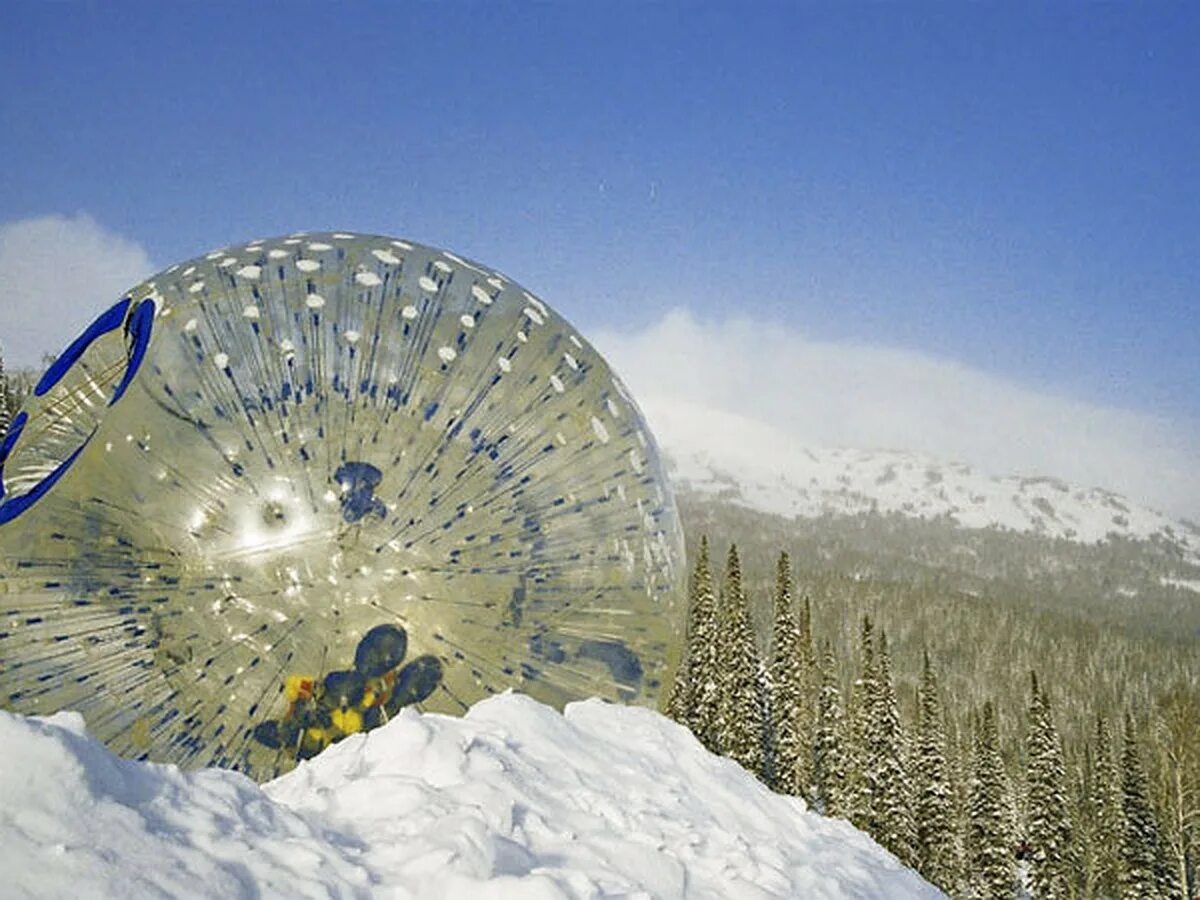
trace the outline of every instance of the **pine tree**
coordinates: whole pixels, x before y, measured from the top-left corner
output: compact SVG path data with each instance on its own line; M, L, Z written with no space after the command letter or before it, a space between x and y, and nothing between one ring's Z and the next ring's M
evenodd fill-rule
M798 624L800 631L800 650L803 661L815 672L817 663L815 648L813 641L812 616L811 601L807 594L803 600Z
M692 638L698 630L697 615L697 579L694 575L689 579L688 594L687 619L682 651L666 705L665 712L668 717L677 722L686 726L693 693L691 672L692 658ZM702 536L700 554L706 554L707 538Z
M769 704L768 723L772 735L769 771L773 788L781 793L804 796L812 779L807 709L811 702L802 650L801 626L793 610L790 560L785 552L778 559L774 600L774 619L769 677Z
M1094 745L1089 741L1082 746L1078 755L1073 759L1068 759L1067 766L1069 775L1070 823L1072 838L1070 861L1073 870L1072 887L1072 896L1090 897L1096 894L1099 848L1096 841L1098 807L1096 803Z
M1039 689L1035 673L1032 678L1032 696L1029 714L1027 791L1028 815L1027 838L1030 849L1030 873L1032 893L1039 900L1055 900L1069 896L1071 837L1068 819L1065 770L1060 742L1053 720L1048 695Z
M814 743L814 769L815 797L819 810L829 816L846 816L849 788L845 760L846 739L841 694L836 678L836 665L831 646L827 641L824 646L819 669L820 687L818 698Z
M720 751L757 776L761 776L763 759L763 683L765 678L750 617L748 601L742 586L740 563L735 545L731 545L727 561L724 590L718 608L718 635L721 648L717 740Z
M1014 897L1016 893L1016 877L1012 850L1012 836L1006 800L1006 778L1000 752L994 709L990 701L985 704L976 732L973 766L969 790L969 811L968 850L970 867L969 892L972 897L989 900Z
M860 633L860 651L862 659L860 676L852 686L848 703L849 725L850 731L844 759L849 783L845 810L851 822L861 830L871 833L877 792L873 771L867 765L870 754L870 736L876 695L873 626L869 617L864 615Z
M810 598L806 595L802 600L798 622L799 635L798 648L801 666L802 700L799 709L799 723L797 727L801 742L801 774L805 779L802 786L811 798L813 784L813 740L816 728L817 712L817 697L820 687L820 678L812 627L812 612Z
M687 725L694 735L712 752L719 752L718 734L721 670L718 642L716 601L710 568L707 537L702 537L691 582L689 612L688 644L686 673L682 696L678 701L684 710L681 723Z
M967 847L969 828L969 811L971 772L973 761L973 724L968 720L962 727L948 711L943 714L944 729L947 736L947 768L950 778L952 794L952 825L953 843L952 856L956 878L947 891L953 897L966 897L969 872Z
M1120 849L1123 837L1123 815L1121 805L1121 777L1114 756L1111 734L1107 721L1102 717L1097 717L1093 751L1093 772L1090 789L1092 795L1094 860L1095 872L1093 881L1095 896L1115 897L1120 889L1121 857Z
M1133 720L1127 714L1122 759L1121 791L1123 826L1120 846L1122 863L1121 882L1121 897L1125 900L1155 900L1163 896L1161 889L1159 856L1162 844L1158 826L1150 803L1147 780L1140 756Z
M960 877L953 788L947 763L945 725L938 684L928 651L925 651L919 695L919 714L916 758L914 769L917 852L917 868L925 878L949 893L956 889Z
M1163 692L1156 704L1153 755L1157 775L1155 793L1161 813L1162 830L1167 843L1167 867L1170 871L1171 892L1177 897L1190 897L1200 893L1200 758L1200 694L1180 683Z
M689 642L685 636L683 652L675 671L674 678L664 711L666 716L680 724L686 725L691 692L690 685L690 655L688 651ZM689 632L690 628L691 613L689 612ZM692 604L689 597L689 610Z
M911 865L916 862L916 837L912 803L912 787L906 763L906 739L900 718L897 698L892 680L886 633L880 632L876 657L875 694L867 747L869 754L866 764L875 786L874 807L872 811L873 836L902 861Z

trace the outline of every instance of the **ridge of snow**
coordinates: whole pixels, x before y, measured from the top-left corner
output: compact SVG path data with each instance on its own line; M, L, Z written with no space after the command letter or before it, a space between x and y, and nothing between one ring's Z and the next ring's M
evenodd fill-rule
M1012 475L1001 477L987 475L962 462L943 462L919 454L899 451L801 447L769 425L709 409L701 417L694 408L655 408L654 425L675 487L710 495L721 495L750 509L793 518L815 518L824 514L895 513L915 518L947 517L966 529L995 528L1093 544L1116 536L1139 540L1163 539L1179 547L1192 562L1200 565L1200 526L1181 522L1100 488L1082 488L1053 477ZM706 433L737 434L738 440L709 441L695 430L700 421Z
M943 895L848 823L807 812L801 800L776 795L733 763L710 754L683 728L650 710L589 701L568 705L563 715L522 695L508 693L479 702L461 719L407 710L376 731L352 736L262 788L238 773L213 769L182 773L174 766L119 760L86 734L81 716L69 712L36 719L0 712L0 856L6 890L42 896L348 897L497 898L767 898L931 898Z

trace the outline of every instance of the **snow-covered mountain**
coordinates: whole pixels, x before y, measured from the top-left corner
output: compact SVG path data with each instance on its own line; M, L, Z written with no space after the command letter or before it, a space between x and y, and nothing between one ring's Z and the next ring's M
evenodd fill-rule
M480 702L462 720L407 710L380 730L349 737L280 779L260 787L237 773L212 769L184 774L174 767L118 760L85 734L81 717L67 712L43 720L0 713L0 894L45 897L229 897L546 898L930 898L943 896L848 823L806 812L801 801L773 794L734 763L707 753L688 732L651 710L614 706L595 700L569 705L562 715L521 695L505 694Z
M735 417L725 424L717 411L702 418L690 413L673 417L668 409L656 409L653 424L666 456L671 477L677 489L715 496L759 511L789 517L813 518L826 514L894 513L915 518L947 518L968 529L997 528L1092 544L1116 536L1139 540L1162 539L1180 548L1193 562L1200 562L1200 526L1175 520L1101 488L1081 488L1051 477L991 476L962 463L941 461L909 452L798 447L768 426ZM697 420L723 437L713 442L695 432ZM739 439L727 439L732 431Z

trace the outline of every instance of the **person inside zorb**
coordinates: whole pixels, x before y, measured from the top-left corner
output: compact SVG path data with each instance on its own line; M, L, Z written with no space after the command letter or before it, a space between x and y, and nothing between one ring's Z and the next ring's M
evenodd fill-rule
M91 731L118 753L190 766L220 765L269 779L347 735L377 727L406 707L454 713L509 686L553 705L593 695L629 702L655 703L681 631L682 536L661 459L635 402L594 349L547 305L500 273L444 251L388 237L302 233L226 248L169 268L131 290L67 347L38 383L0 447L0 703L22 713L80 710Z
M375 728L407 706L420 703L431 695L441 681L441 663L435 656L425 655L402 666L408 641L402 627L386 624L373 627L361 640L356 650L352 669L329 672L321 679L311 675L290 674L284 683L288 706L282 718L263 721L254 728L253 735L256 741L272 749L295 748L299 759L311 758L331 743L351 734Z

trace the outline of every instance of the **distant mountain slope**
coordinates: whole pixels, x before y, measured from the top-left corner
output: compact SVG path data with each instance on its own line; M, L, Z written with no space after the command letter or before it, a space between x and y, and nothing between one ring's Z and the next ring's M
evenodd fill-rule
M1200 526L1175 520L1100 488L1081 488L1050 477L992 477L961 463L939 461L907 452L781 447L775 436L747 434L745 444L734 453L727 449L719 456L691 441L678 440L669 428L661 435L672 479L680 490L715 496L763 512L794 518L814 518L824 515L897 514L926 520L944 517L967 529L993 528L1091 544L1114 538L1164 541L1179 548L1189 561L1200 563Z
M1101 488L1081 488L1050 477L994 477L966 465L903 452L798 447L770 425L720 411L662 407L652 419L691 539L705 531L718 540L735 540L753 556L766 557L784 547L795 552L801 572L933 585L969 596L987 596L1030 609L1041 609L1120 626L1126 632L1188 641L1200 636L1200 526L1171 518Z

